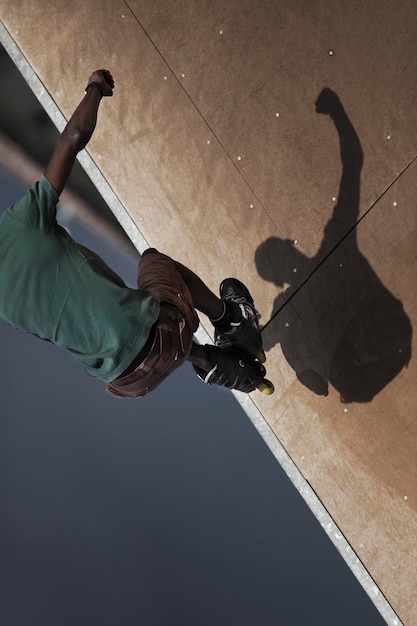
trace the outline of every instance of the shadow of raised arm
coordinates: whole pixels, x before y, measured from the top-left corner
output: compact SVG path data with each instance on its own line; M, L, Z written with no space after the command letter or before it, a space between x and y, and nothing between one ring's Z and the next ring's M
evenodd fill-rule
M360 179L363 162L363 152L359 138L338 96L328 88L324 88L316 101L316 113L329 115L334 123L339 137L340 153L342 164L342 173L337 200L332 216L325 227L323 240L317 258L322 259L338 243L339 243L356 224L359 216L360 190ZM352 237L349 245L356 245L356 237Z

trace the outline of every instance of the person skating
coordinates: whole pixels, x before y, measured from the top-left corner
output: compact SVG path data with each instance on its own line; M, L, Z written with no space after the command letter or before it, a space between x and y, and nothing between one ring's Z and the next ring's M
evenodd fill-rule
M259 330L252 298L242 296L238 281L229 280L227 292L218 297L189 269L153 248L146 250L139 263L137 289L128 288L120 277L111 270L98 255L75 242L56 220L56 207L78 153L88 144L96 125L101 98L113 96L114 82L109 70L97 70L90 75L83 97L60 137L51 159L39 181L19 200L6 210L0 221L0 316L14 327L66 348L82 363L88 373L106 382L108 393L120 398L140 397L150 392L185 361L189 360L200 377L206 382L248 392L263 384L266 369L254 357L254 348L263 361L259 346ZM192 339L199 323L197 309L213 320L218 344L223 336L228 341L221 346L199 345Z

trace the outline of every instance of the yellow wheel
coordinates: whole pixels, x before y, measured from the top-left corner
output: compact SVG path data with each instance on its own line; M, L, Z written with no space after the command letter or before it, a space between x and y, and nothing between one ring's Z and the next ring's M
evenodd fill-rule
M260 363L264 363L266 360L266 356L263 350L261 349L260 349L255 353L255 357Z
M270 380L264 379L257 387L259 391L266 395L271 395L274 391L274 386Z

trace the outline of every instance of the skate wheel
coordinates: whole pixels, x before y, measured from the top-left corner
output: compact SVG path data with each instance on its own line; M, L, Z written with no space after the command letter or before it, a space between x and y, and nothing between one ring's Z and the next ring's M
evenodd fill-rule
M266 360L266 356L263 350L261 349L260 349L255 353L255 357L260 363L264 363Z
M257 389L262 393L266 395L271 395L274 391L274 386L272 382L266 379L262 379L264 380L258 385Z

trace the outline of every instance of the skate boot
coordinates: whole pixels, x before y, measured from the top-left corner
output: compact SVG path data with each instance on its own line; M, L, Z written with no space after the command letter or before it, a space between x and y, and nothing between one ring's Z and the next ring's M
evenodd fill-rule
M273 387L272 383L264 378L266 371L263 365L257 361L252 359L246 354L242 352L236 347L232 346L221 348L209 345L205 345L207 360L206 366L200 367L193 365L193 367L200 379L207 384L220 385L230 389L238 390L248 394L256 388L269 395L273 392Z
M215 327L215 341L216 345L223 347L231 344L248 354L259 362L264 363L266 359L262 346L262 342L258 319L258 314L255 308L253 299L249 291L243 283L237 279L233 278L228 278L223 280L220 286L220 296L228 309L228 322L224 323L220 320L213 323Z

